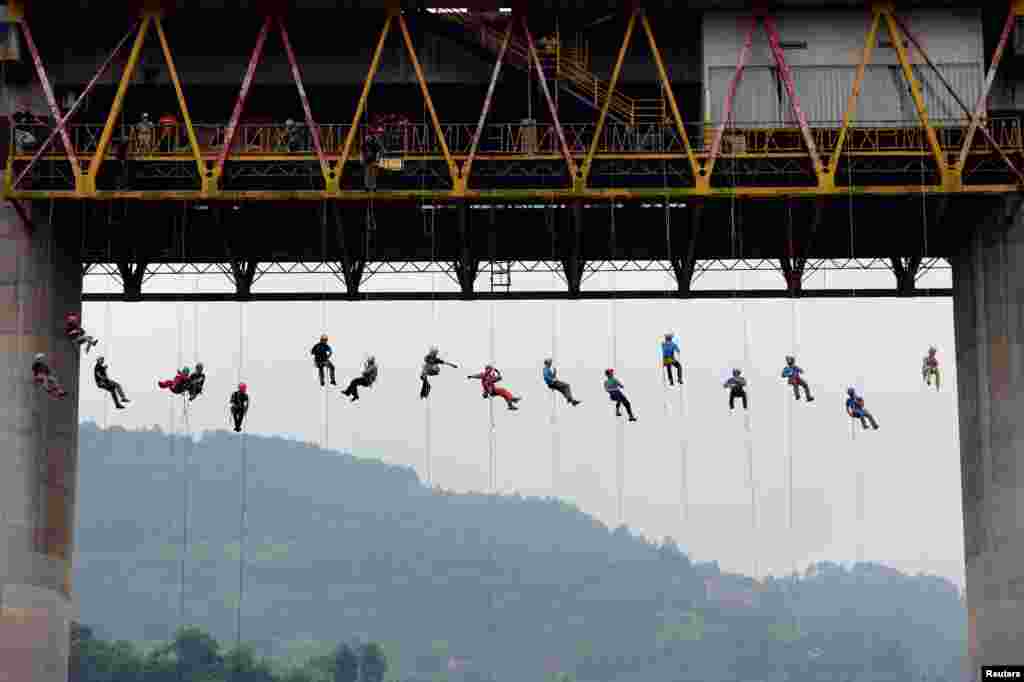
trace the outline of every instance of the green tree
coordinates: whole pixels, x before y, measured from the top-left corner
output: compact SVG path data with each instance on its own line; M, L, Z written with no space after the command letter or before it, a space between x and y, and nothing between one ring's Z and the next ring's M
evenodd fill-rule
M359 674L359 657L353 649L346 643L340 643L334 654L334 682L358 682Z
M383 682L387 669L387 662L382 649L377 643L371 642L361 647L360 656L361 682Z
M240 647L232 649L225 654L223 660L223 666L226 678L232 682L278 682L273 674L269 665L266 661L256 657L253 647L243 643Z

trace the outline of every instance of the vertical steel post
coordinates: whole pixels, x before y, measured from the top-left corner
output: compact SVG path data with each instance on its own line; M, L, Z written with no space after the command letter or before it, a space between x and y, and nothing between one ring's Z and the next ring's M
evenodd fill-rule
M570 174L570 183L574 185L578 174L578 169L570 153L566 142L563 128L548 88L546 78L527 23L525 15L522 19L522 24L527 42L529 54L537 71L539 83L546 100L562 149Z
M448 168L453 188L457 188L459 184L459 173L451 154L446 141L420 64L403 15L398 13L398 22L409 58L414 68L419 85L431 118L432 124Z
M311 134L315 151L317 155L328 191L336 192L338 187L335 174L331 170L323 151L319 129L313 118L307 95L303 83L298 63L291 45L288 33L283 18L278 17L278 23L284 46L290 65L293 79L297 87L299 95L304 111L306 122Z
M649 24L646 13L641 13L641 22L646 34L652 54L656 64L661 82L667 97L674 120L688 158L694 178L699 177L699 166L687 134L668 75L652 30Z
M17 23L21 28L25 38L26 45L29 50L47 102L54 120L60 122L62 118L48 77L40 56L33 39L26 19L22 16ZM60 125L60 133L69 159L76 184L81 175L81 168L71 140L66 129Z
M706 161L702 174L705 183L709 183L721 146L722 138L727 124L731 119L735 94L752 47L753 36L758 21L756 16L752 16L749 29L743 46L739 55L736 69L724 102L723 120L716 128L709 157Z
M631 40L638 10L634 10L630 15L625 34L614 65L605 102L603 103L588 153L583 163L581 171L575 182L576 190L581 190L585 187L595 153L600 142L600 138L620 74L622 65Z
M892 43L895 47L902 71L910 89L920 121L925 131L931 151L937 165L937 169L941 177L945 177L947 168L936 133L929 120L924 100L919 85L914 77L912 68L908 60L901 36L890 8L882 11Z
M205 164L204 164L180 81L169 45L164 32L160 15L154 15L154 21L161 46L183 118L190 145L197 168L201 184L205 188L207 184Z
M90 162L87 174L84 178L79 178L79 194L94 194L96 190L96 177L110 143L115 125L120 115L126 91L136 69L141 51L151 20L150 16L146 15L143 19L131 51L107 118L95 153Z
M815 174L820 184L822 183L823 169L806 117L801 109L798 93L796 93L792 74L786 61L780 44L779 35L775 25L774 19L770 14L764 13L762 18L776 65L785 85L792 109L797 118L804 140L813 163Z
M59 118L55 127L50 133L47 139L38 149L28 164L10 186L15 189L24 177L42 156L54 138L65 129L66 124L76 112L87 96L106 72L113 60L130 37L135 34L138 25L136 22L115 47L111 53L92 79L86 86L73 105L63 117Z
M344 173L344 169L359 127L359 121L363 113L373 79L378 69L381 56L391 23L398 10L389 10L388 14L375 49L352 122L344 143L338 167L339 179Z
M462 193L468 188L468 182L472 166L487 115L490 109L493 95L513 29L515 21L510 19L500 48L475 132L471 144L469 155L462 167L460 176Z
M268 14L265 18L259 34L246 71L236 103L224 135L223 145L218 155L214 170L214 181L218 182L222 174L225 161L229 153L252 81L256 67L258 63L267 37L272 19Z
M848 99L847 106L836 144L833 150L826 170L829 184L834 185L834 180L840 156L856 106L864 79L867 65L870 63L872 52L877 41L877 34L882 14L877 9L872 11L872 19L866 37L851 94Z

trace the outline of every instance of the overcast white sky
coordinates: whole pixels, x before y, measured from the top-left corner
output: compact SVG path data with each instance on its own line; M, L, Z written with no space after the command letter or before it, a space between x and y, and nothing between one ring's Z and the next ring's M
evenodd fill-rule
M241 376L249 385L253 403L246 429L252 433L292 437L413 467L425 477L425 409L418 397L418 371L425 351L433 341L460 369L446 369L434 380L431 460L434 483L456 490L486 490L488 483L488 403L480 399L479 384L464 379L489 360L491 306L496 320L495 358L509 389L524 397L518 414L495 404L498 485L505 492L552 495L552 397L541 381L541 360L554 351L558 368L584 404L572 410L557 400L560 476L553 491L613 526L617 521L616 419L601 386L603 368L615 366L640 421L624 425L624 521L651 538L671 535L698 560L718 559L725 569L765 575L817 560L851 561L862 555L906 571L937 573L963 585L964 573L952 306L950 299L769 301L667 300L615 302L617 361L610 358L611 302L483 302L126 304L85 303L84 326L102 342L82 364L81 419L135 428L157 424L168 431L173 400L155 385L181 365L204 361L209 377L205 395L195 403L189 419L194 432L228 427L227 399L238 379L240 339L244 342ZM379 383L354 405L332 390L325 403L308 351L326 327L342 386L357 373L366 353L374 353L381 367ZM720 378L730 366L744 367L750 386L754 471L757 484L758 529L752 528L742 416L730 416ZM658 363L658 337L670 329L678 334L688 379L685 392L666 390ZM119 413L91 381L92 360L99 350L135 404ZM858 384L882 427L851 438L844 389ZM806 287L891 287L890 273L814 274ZM779 376L785 355L794 350L818 400L797 403ZM231 290L226 278L215 276L151 279L148 290ZM596 275L584 288L665 286L665 274ZM942 393L926 390L920 378L920 361L930 343L938 346L944 370ZM456 288L448 279L420 276L403 281L373 278L363 290ZM322 289L321 278L267 275L254 290ZM787 529L786 466L791 416L795 527ZM512 276L515 288L554 288L552 274ZM770 272L744 275L743 287L781 286L781 277ZM687 448L689 516L682 519L681 444ZM734 274L707 274L698 287L729 288L737 284ZM864 472L866 520L856 522L856 478ZM86 277L86 291L110 291L116 284L104 277ZM926 274L921 286L950 286L948 270ZM244 307L244 331L240 331L239 310ZM553 322L560 330L553 348Z

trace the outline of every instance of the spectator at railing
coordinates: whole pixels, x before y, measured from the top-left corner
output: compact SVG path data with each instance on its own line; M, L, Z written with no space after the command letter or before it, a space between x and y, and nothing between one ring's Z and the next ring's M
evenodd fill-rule
M177 150L179 137L178 131L180 126L177 119L172 113L165 113L159 118L160 133L159 146L162 151L173 152Z
M136 149L138 153L148 153L154 150L155 142L155 125L149 117L148 113L143 113L141 119L135 128L135 133Z
M14 138L17 152L22 153L35 148L39 143L37 134L42 125L41 121L32 113L28 105L21 103L12 117L14 128Z

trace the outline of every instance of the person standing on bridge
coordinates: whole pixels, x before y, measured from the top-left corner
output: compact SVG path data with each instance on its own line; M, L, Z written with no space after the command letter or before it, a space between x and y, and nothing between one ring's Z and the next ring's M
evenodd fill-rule
M421 385L420 398L424 399L428 397L431 390L431 385L429 381L429 377L436 376L440 373L440 366L445 365L458 369L457 365L443 360L440 356L438 347L432 346L424 358L424 362L421 374Z
M370 388L377 379L378 369L374 356L370 355L366 361L361 376L351 380L347 388L342 393L351 397L350 403L359 400L358 387Z
M482 372L474 375L468 375L466 379L480 379L482 386L484 399L498 396L505 400L509 410L516 410L520 409L516 405L522 398L514 396L509 390L496 385L503 379L501 374L492 364L487 364Z
M937 348L933 346L928 349L928 355L924 357L922 368L922 375L926 384L930 387L932 375L935 377L935 386L937 391L940 390L940 382L941 378L938 359L937 358Z
M330 359L333 353L332 349L328 344L328 336L325 334L320 337L320 341L312 348L311 353L314 358L314 364L318 371L319 379L321 387L325 386L324 368L328 369L330 376L330 382L332 386L336 386L335 367Z
M616 414L617 417L621 416L621 408L625 406L630 422L635 422L637 419L632 411L630 402L623 392L624 385L618 378L614 376L614 369L608 368L605 372L605 376L604 387L610 398L615 404Z
M800 388L803 387L807 402L811 402L815 399L811 396L808 384L802 377L804 370L795 364L795 356L785 356L786 365L782 372L782 378L788 379L788 384L793 388L795 400L800 400Z
M34 383L42 387L51 397L59 399L66 397L67 392L60 384L56 375L50 368L43 353L36 353L31 369Z
M669 386L674 386L672 372L673 366L676 370L677 377L679 385L683 385L682 372L682 366L677 357L680 350L672 332L669 332L664 335L664 340L661 345L662 351L663 365L668 377Z
M116 409L124 409L122 402L127 403L132 402L126 397L121 385L117 382L110 379L107 372L108 367L105 363L105 357L98 357L94 366L94 379L97 387L104 391L109 392L113 400Z
M85 345L86 354L88 354L92 347L98 344L98 340L87 334L80 324L80 318L78 314L74 312L68 312L65 317L65 335L72 341L80 346Z
M849 416L855 419L859 419L865 431L868 427L868 420L874 430L878 430L879 426L872 414L864 407L864 399L856 394L855 388L849 387L847 391L849 397L846 402L846 409Z
M242 428L242 424L249 407L249 398L247 392L247 385L244 383L239 383L237 391L233 392L230 398L230 409L234 425L234 432L240 432Z

